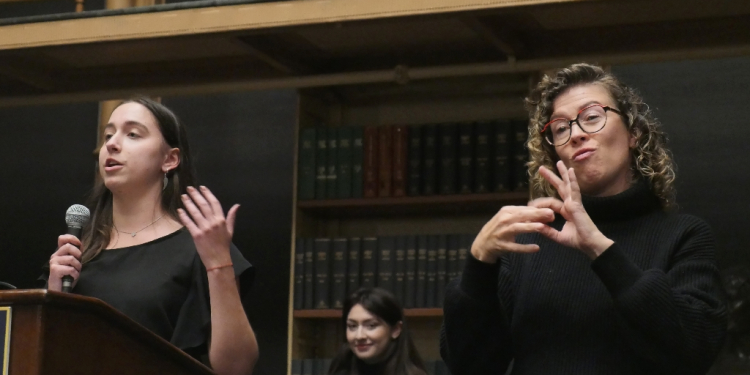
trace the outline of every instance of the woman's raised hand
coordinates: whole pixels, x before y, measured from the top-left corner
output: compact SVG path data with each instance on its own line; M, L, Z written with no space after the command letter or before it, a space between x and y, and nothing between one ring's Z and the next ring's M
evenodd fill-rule
M558 231L551 227L547 226L539 232L558 243L580 250L593 260L612 245L613 241L604 236L598 229L589 216L582 203L581 193L574 170L565 167L562 161L558 161L557 166L561 178L545 167L540 167L539 172L558 192L560 199L550 197L536 199L528 203L529 207L550 209L560 214L566 221L562 229Z
M185 210L179 208L178 213L181 221L193 237L199 255L205 267L210 269L231 264L231 259L229 250L234 229L235 219L239 204L232 206L225 217L220 203L207 187L202 186L198 189L187 187L188 194L181 195Z
M74 278L73 287L77 282L82 266L80 260L82 254L80 250L81 243L78 238L69 234L58 236L58 248L49 260L50 270L48 281L48 290L57 291L62 291L62 277L68 275Z

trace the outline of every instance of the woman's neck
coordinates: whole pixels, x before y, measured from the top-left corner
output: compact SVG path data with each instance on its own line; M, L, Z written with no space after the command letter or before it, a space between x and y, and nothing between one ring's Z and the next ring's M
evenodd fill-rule
M142 244L167 235L181 228L181 224L169 215L161 206L161 191L156 188L149 191L126 195L113 192L112 201L112 215L113 225L111 239L106 249L127 247Z

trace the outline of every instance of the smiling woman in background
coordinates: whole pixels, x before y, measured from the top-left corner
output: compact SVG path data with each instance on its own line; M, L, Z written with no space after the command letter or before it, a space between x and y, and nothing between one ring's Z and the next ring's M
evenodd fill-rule
M447 288L441 334L441 354L454 375L471 374L504 374L513 359L512 374L639 374L705 374L721 346L727 328L723 291L715 262L713 233L702 219L672 212L675 173L664 135L648 107L636 93L600 67L579 63L544 77L526 101L530 116L529 141L531 182L535 199L526 206L505 206L478 232L461 279Z
M328 374L341 375L427 375L425 367L409 335L402 308L394 296L384 289L376 288L363 288L351 295L345 302L343 309L343 322L346 329L346 342L337 356L332 362Z

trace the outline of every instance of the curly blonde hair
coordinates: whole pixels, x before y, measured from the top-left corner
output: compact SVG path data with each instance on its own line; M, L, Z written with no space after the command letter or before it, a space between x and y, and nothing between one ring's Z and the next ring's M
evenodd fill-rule
M556 196L558 192L538 173L539 167L544 166L557 173L555 165L559 158L554 147L547 142L541 132L554 110L553 103L556 98L574 86L596 84L606 88L616 103L616 107L623 115L629 133L636 137L636 146L631 152L632 157L631 164L634 178L642 176L646 179L655 195L659 198L664 209L671 208L675 204L674 193L675 168L670 152L666 146L667 140L666 134L661 130L661 125L637 92L619 81L614 75L595 65L580 63L559 70L552 76L546 74L525 100L525 105L530 117L528 147L530 153L529 172L533 198L544 196Z

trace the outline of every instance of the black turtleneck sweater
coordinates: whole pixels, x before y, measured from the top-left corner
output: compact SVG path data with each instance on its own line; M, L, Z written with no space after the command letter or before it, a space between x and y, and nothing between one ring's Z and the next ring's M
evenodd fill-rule
M696 217L665 212L645 182L641 181L623 193L609 197L583 197L584 207L601 232L615 243L593 262L580 251L560 245L536 233L517 236L517 243L538 243L541 249L535 254L505 254L497 264L487 264L470 257L461 278L451 283L446 293L440 346L442 356L454 375L503 375L513 359L512 375L593 374L639 374L679 375L706 374L721 346L727 328L723 291L715 262L713 237L707 224ZM559 230L565 221L559 217L551 225Z

